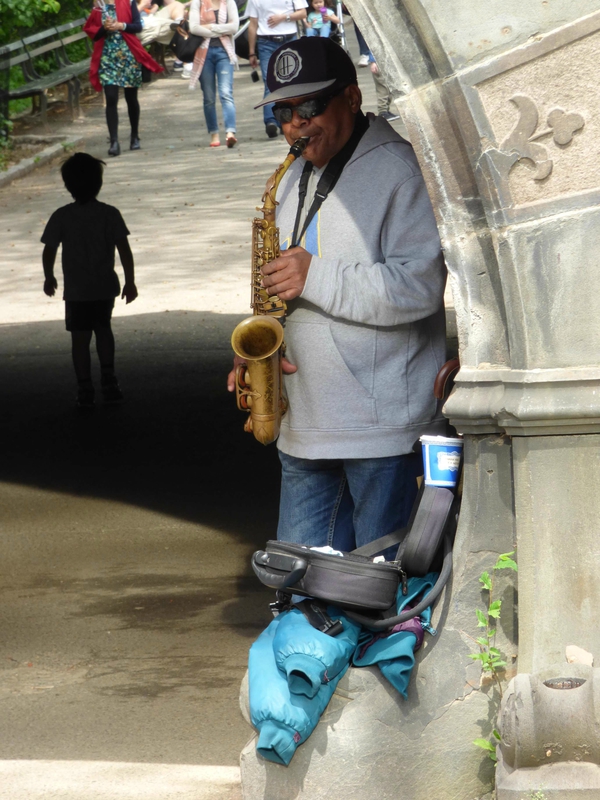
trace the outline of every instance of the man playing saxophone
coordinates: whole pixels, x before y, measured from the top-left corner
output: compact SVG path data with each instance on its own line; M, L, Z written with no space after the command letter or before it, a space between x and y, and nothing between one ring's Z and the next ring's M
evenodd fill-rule
M345 51L329 39L313 37L286 43L270 58L267 81L270 92L262 102L274 102L274 112L290 145L300 138L309 140L303 152L283 177L278 192L277 220L282 255L262 267L263 287L287 303L285 334L287 350L283 363L288 409L282 420L278 444L282 473L278 538L285 541L350 550L405 525L417 491L416 477L422 473L421 460L412 450L420 434L442 432L441 414L433 395L434 378L445 360L445 318L443 300L446 273L432 208L413 149L383 118L363 115L355 68ZM227 380L230 392L235 388L233 371Z

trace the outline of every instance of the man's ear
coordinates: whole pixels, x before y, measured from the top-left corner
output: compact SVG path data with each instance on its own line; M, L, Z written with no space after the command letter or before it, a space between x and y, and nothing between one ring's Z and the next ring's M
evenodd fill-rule
M362 102L362 94L357 84L352 84L345 88L345 93L349 103L352 112L355 114L359 112Z

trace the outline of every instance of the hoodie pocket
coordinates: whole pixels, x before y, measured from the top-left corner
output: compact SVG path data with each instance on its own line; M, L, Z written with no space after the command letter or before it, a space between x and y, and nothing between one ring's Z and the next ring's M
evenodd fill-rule
M294 323L288 320L286 328L286 338L288 342L288 357L298 368L298 372L285 378L285 386L289 401L288 421L291 429L300 430L304 429L339 430L374 427L377 423L375 399L371 395L353 375L335 344L329 323ZM373 361L366 347L365 362Z

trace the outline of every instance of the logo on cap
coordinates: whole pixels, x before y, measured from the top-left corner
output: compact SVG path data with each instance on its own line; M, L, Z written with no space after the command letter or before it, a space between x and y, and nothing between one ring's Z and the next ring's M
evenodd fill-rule
M293 49L284 49L278 56L274 65L274 74L277 81L281 83L287 83L294 79L300 72L302 65L302 59Z

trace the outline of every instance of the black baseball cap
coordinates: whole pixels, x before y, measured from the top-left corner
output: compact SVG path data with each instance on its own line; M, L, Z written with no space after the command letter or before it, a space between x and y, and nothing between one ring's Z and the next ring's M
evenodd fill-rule
M321 93L327 90L333 92L358 81L355 67L351 59L344 49L328 38L314 37L302 37L283 45L271 55L267 71L266 82L269 93L255 108L274 102Z

